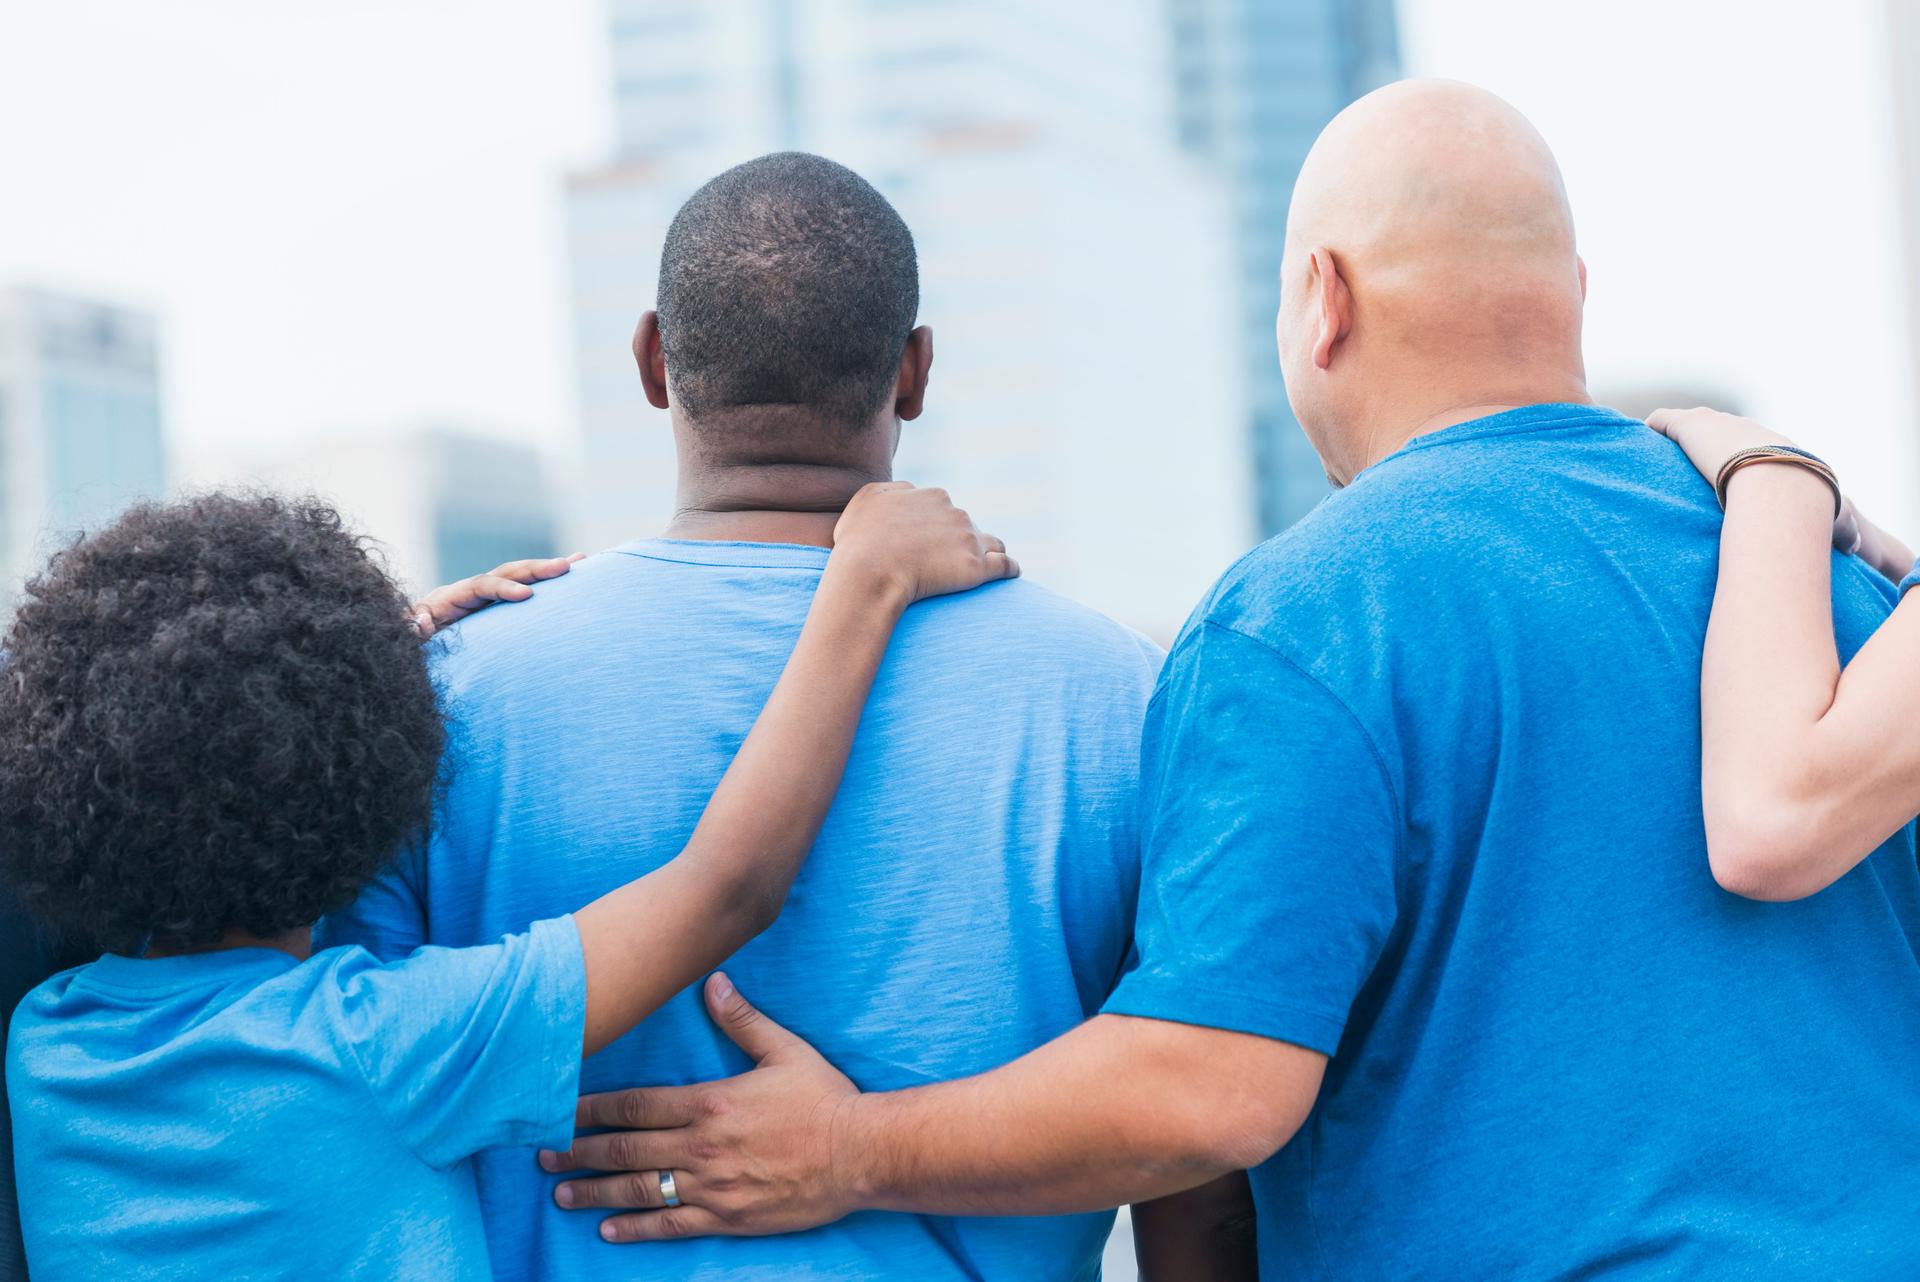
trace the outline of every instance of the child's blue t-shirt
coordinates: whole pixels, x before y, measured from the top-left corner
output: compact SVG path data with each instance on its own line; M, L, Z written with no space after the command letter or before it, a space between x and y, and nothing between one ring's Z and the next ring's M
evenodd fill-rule
M61 1281L232 1278L483 1280L492 1277L469 1156L492 1146L564 1146L571 1140L584 1024L585 978L579 938L570 918L557 918L486 946L425 949L385 966L360 948L329 949L303 962L275 949L240 949L155 959L110 955L46 981L22 1003L12 1022L7 1071L18 1158L19 1200L32 1275Z

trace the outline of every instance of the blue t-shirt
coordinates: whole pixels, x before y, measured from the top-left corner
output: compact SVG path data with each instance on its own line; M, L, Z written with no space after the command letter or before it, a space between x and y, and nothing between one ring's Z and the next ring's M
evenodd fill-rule
M779 921L727 964L741 991L868 1089L905 1087L993 1069L1071 1028L1100 1007L1127 956L1138 883L1137 793L1139 733L1160 655L1132 633L1023 579L917 604L900 622L866 708L839 795ZM586 560L524 604L483 612L456 627L440 670L455 728L446 819L424 860L404 865L328 925L328 936L397 956L423 942L465 944L580 905L677 855L784 666L819 582L826 550L792 545L647 540ZM601 1213L558 1210L549 1177L524 1153L494 1153L477 1163L493 1259L501 1277L557 1279L1091 1279L1112 1217L966 1219L866 1213L803 1235L612 1247L596 1236ZM588 1091L722 1078L748 1067L689 991L583 1066Z
M1254 1173L1262 1278L1920 1278L1920 879L1911 827L1824 892L1794 904L1753 903L1717 888L1706 855L1699 783L1699 666L1714 587L1720 518L1710 490L1673 444L1610 410L1541 404L1418 437L1228 572L1183 631L1168 660L1145 731L1140 955L1106 1009L1249 1032L1331 1055L1319 1101L1295 1140ZM1892 586L1851 557L1834 559L1836 631L1848 654L1888 615Z
M302 962L274 949L241 949L147 960L111 955L48 980L24 1000L12 1021L7 1078L17 1147L21 1212L32 1275L53 1282L278 1278L442 1282L491 1277L470 1156L485 1147L566 1144L572 1129L585 1010L585 980L579 939L570 919L559 919L483 948L427 950L384 967L362 949L330 949Z

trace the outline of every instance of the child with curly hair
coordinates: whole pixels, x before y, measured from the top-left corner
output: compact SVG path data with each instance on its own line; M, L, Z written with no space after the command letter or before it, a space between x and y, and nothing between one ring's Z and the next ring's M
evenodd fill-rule
M385 966L357 947L313 952L312 924L350 899L396 852L422 841L432 821L445 733L420 619L337 513L314 502L218 495L137 509L59 554L28 592L0 652L0 867L23 903L53 929L92 938L106 953L37 987L14 1017L7 1066L28 1262L37 1275L61 1280L236 1277L481 1279L491 1277L469 1157L482 1149L570 1142L580 1059L617 1037L773 922L838 786L866 695L900 614L915 600L1018 574L999 541L980 534L941 491L870 485L847 507L805 628L769 701L677 859L572 913L483 947L423 950Z

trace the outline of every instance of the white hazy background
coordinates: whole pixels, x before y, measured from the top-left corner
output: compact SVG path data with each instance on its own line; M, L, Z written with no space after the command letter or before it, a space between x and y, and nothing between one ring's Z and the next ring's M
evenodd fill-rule
M233 475L304 436L441 420L541 444L562 474L575 464L559 177L604 157L611 141L602 6L594 0L336 0L323 8L271 0L64 0L0 7L0 278L122 299L157 310L163 324L166 411L176 477L191 482ZM1507 96L1541 127L1564 164L1590 272L1589 356L1596 393L1657 385L1718 390L1832 455L1861 501L1913 534L1920 504L1895 188L1881 0L1762 6L1689 0L1402 0L1400 37L1407 72L1471 79Z
M0 7L0 278L148 306L161 317L165 408L175 477L192 484L244 473L306 437L439 420L540 444L562 476L575 465L560 177L605 158L611 138L602 6L594 0L335 0L324 7L270 0L65 0ZM1407 73L1470 79L1506 96L1535 121L1561 156L1590 272L1588 360L1596 395L1652 386L1717 390L1832 456L1857 497L1910 536L1920 532L1920 492L1905 293L1882 0L1787 6L1657 0L1401 0L1401 43Z

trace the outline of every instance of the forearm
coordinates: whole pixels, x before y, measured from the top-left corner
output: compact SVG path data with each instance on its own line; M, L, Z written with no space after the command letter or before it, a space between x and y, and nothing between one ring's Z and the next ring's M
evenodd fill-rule
M1246 1035L1148 1019L1103 1015L1012 1064L979 1077L894 1093L860 1096L846 1103L834 1127L834 1165L859 1204L880 1209L936 1214L1061 1214L1101 1209L1173 1194L1262 1161L1287 1141L1311 1107L1326 1059L1301 1048Z
M890 578L843 569L830 560L802 632L778 683L678 858L588 906L576 914L587 964L587 1053L611 1040L712 968L774 920L835 796L868 693L910 593Z
M1258 1276L1254 1205L1247 1173L1236 1172L1190 1190L1132 1207L1132 1225L1140 1282L1250 1282Z
M1762 465L1737 474L1730 489L1718 583L1702 666L1703 788L1709 844L1717 876L1730 888L1760 898L1793 898L1812 893L1840 876L1914 814L1913 775L1902 778L1896 737L1914 738L1911 718L1900 724L1866 701L1902 700L1911 682L1875 674L1872 649L1863 652L1843 682L1833 634L1830 571L1831 493L1817 478L1789 465Z

